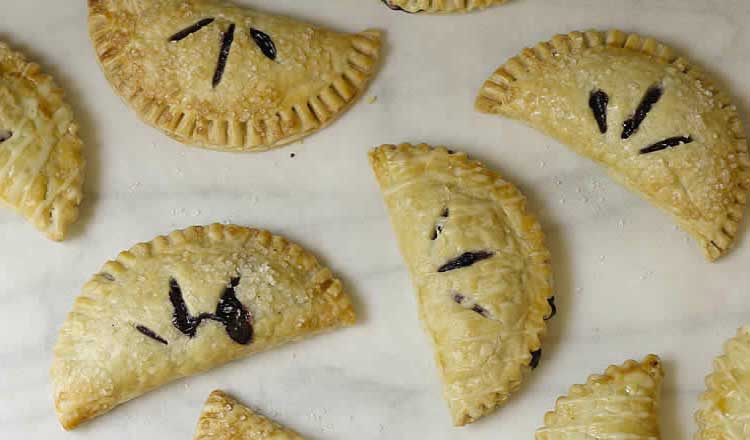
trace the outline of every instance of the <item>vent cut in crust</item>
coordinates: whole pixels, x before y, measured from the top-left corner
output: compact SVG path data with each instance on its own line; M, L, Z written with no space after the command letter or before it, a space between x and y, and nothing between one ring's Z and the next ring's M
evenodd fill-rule
M750 188L750 162L743 124L727 93L720 89L709 75L668 47L652 39L616 31L588 31L556 36L551 40L526 49L498 69L481 88L476 103L478 110L521 120L566 144L574 151L604 166L615 179L668 213L698 242L709 259L714 260L725 254L734 243L743 218Z
M538 365L541 355L541 340L546 328L545 321L555 314L549 251L545 246L540 224L527 212L523 195L511 184L479 162L469 160L465 154L428 145L383 145L370 153L371 163L381 187L402 254L410 271L416 290L420 317L436 352L436 361L444 383L444 394L456 425L471 423L493 411L510 397L531 370Z
M84 287L62 328L55 348L51 373L56 411L64 428L70 429L148 391L175 379L200 373L228 362L324 331L355 323L355 314L350 299L337 279L311 255L298 246L268 232L243 227L214 224L206 227L192 227L137 245L106 264Z
M538 430L535 436L535 440L607 439L654 440L660 439L659 422L659 408L660 388L663 376L661 362L657 356L649 355L642 362L628 361L620 366L610 366L603 375L592 375L585 384L571 387L569 394L558 399L554 411L546 414L544 427Z
M220 0L89 0L89 31L102 69L114 89L137 113L142 120L160 129L182 143L221 150L248 151L266 150L300 139L331 123L361 94L375 71L380 51L380 33L368 31L357 34L342 34L286 18L261 13Z
M0 41L0 202L18 212L50 239L59 241L64 239L69 226L77 220L83 195L84 167L83 148L71 108L64 100L64 93L51 77L41 72L39 65L27 61L23 55L13 51L5 44Z

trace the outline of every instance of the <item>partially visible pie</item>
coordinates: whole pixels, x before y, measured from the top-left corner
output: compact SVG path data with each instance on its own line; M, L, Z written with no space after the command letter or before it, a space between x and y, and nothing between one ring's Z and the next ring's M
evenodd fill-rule
M394 10L398 10L410 13L418 13L422 12L431 13L455 13L468 12L504 3L508 0L381 0L385 5Z
M728 94L719 87L711 76L666 46L652 39L615 31L588 31L559 35L512 58L497 70L481 88L476 104L478 110L521 120L568 145L572 150L604 166L614 178L673 216L679 225L694 237L710 260L714 260L726 253L734 243L742 221L750 189L750 161L743 123Z
M17 211L50 239L59 241L64 239L69 226L77 220L83 193L84 169L85 163L78 131L71 108L64 100L64 93L51 77L41 72L39 65L27 61L24 56L0 42L0 201Z
M380 51L380 33L373 31L351 34L342 34L301 22L240 7L223 0L89 0L89 30L98 58L106 76L115 90L138 114L141 119L183 143L221 150L254 151L269 149L300 139L331 123L361 94L375 71Z
M506 401L541 359L541 340L546 328L545 321L555 313L549 252L545 246L542 230L535 218L527 212L525 198L513 185L480 163L469 159L464 154L428 145L383 145L370 153L370 161L383 192L400 248L415 284L420 317L436 351L436 361L444 383L444 394L456 425L471 423L489 413Z
M536 440L606 439L651 440L660 439L659 422L659 410L660 388L663 376L662 366L659 357L650 354L642 362L628 361L620 366L610 366L603 375L591 375L585 384L572 386L568 395L558 399L554 411L547 413L545 417L545 426L537 431L535 436Z
M699 430L694 440L737 440L750 438L750 380L750 326L746 326L738 330L736 337L726 342L724 354L714 361L714 372L706 378L707 391L700 396L700 408L696 415L696 420L699 426Z
M356 318L350 299L337 279L311 255L298 246L268 232L243 227L214 224L206 227L192 227L137 245L106 264L85 286L63 326L55 347L51 374L56 411L64 428L70 429L127 401L175 379L200 373L228 362L324 331L352 324Z
M211 393L206 402L199 420L194 440L305 440L300 435L251 410L223 392L218 390Z

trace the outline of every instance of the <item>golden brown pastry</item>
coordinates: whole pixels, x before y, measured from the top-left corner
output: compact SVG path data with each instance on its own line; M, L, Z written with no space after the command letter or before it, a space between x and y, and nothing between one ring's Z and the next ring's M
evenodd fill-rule
M206 402L198 423L196 434L193 440L305 440L301 436L290 430L283 427L276 423L244 406L231 397L221 391L213 391Z
M465 154L428 146L403 144L382 146L370 152L370 161L381 187L402 254L410 271L416 290L420 316L436 351L436 361L444 382L444 394L456 425L471 423L489 413L508 399L539 361L541 354L541 340L546 328L545 321L554 314L550 254L545 246L540 224L527 212L523 195L511 184L479 162L469 160Z
M351 34L338 33L304 23L239 7L223 0L89 0L89 30L103 71L115 90L138 114L140 118L183 143L221 150L242 151L266 150L300 139L331 123L361 94L376 69L380 48L380 34L373 31Z
M485 8L494 5L499 5L504 3L508 0L381 0L385 5L394 10L398 10L410 13L418 13L422 12L429 13L463 13Z
M592 375L584 385L574 385L567 396L558 399L554 411L545 415L545 426L537 431L535 436L536 440L610 439L615 440L656 440L660 439L659 424L659 396L663 373L661 362L657 356L651 354L641 362L629 361L620 366L610 366L603 375Z
M71 108L64 100L64 93L51 77L41 72L39 65L27 61L23 55L13 51L5 44L0 41L0 202L17 211L50 239L58 241L63 240L69 226L77 220L83 194L82 190L85 164L82 151L82 145Z
M696 440L737 440L750 438L750 401L748 397L750 393L750 326L745 326L738 331L737 335L726 343L724 355L714 360L714 372L706 378L707 391L700 397L700 408L696 415L699 430L695 437Z
M243 227L215 224L207 227L192 227L137 245L106 264L84 287L62 328L55 348L51 372L56 410L63 427L70 429L127 401L175 379L200 373L225 363L326 330L352 324L355 320L355 312L338 279L302 248L268 232Z
M710 76L666 46L652 39L615 31L588 31L556 36L550 41L525 50L497 70L480 90L476 105L479 110L521 120L568 145L574 151L603 165L615 179L673 216L679 225L696 239L709 259L713 260L725 254L734 242L743 217L750 187L750 162L743 124L728 95L718 87Z

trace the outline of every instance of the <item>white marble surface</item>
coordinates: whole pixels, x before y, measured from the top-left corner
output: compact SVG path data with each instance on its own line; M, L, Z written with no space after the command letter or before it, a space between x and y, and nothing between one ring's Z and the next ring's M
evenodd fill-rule
M691 418L704 377L725 339L750 319L748 236L743 232L737 250L717 264L707 264L698 248L662 214L606 178L596 166L573 155L557 143L516 122L477 114L471 108L479 84L504 60L526 46L570 30L617 27L658 37L690 55L725 80L746 116L750 91L750 3L743 0L515 0L505 6L464 17L411 16L389 11L376 0L247 0L243 2L352 31L373 27L387 31L386 63L366 96L378 96L375 104L363 100L334 125L300 144L263 154L232 155L185 148L139 122L111 91L96 65L86 32L86 2L79 0L2 0L0 38L27 52L64 85L80 120L89 166L82 217L68 242L52 244L11 212L0 212L0 439L190 439L205 396L214 388L224 388L313 439L530 439L557 396L607 365L654 352L664 357L667 372L662 419L665 439L687 439L695 429ZM357 327L286 347L154 391L67 435L59 427L53 410L48 369L56 334L81 285L108 259L121 250L174 228L228 221L274 230L308 247L340 274L356 299L362 322ZM409 140L449 145L487 161L523 189L546 229L554 258L560 313L551 325L541 366L507 406L473 427L451 428L428 345L418 322L411 288L365 155L371 145Z

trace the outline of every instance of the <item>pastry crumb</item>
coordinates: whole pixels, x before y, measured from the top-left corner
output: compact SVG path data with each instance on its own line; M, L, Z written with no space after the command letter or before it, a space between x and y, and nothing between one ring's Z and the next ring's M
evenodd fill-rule
M377 102L378 98L378 97L373 95L368 98L368 102L369 104L373 104Z

